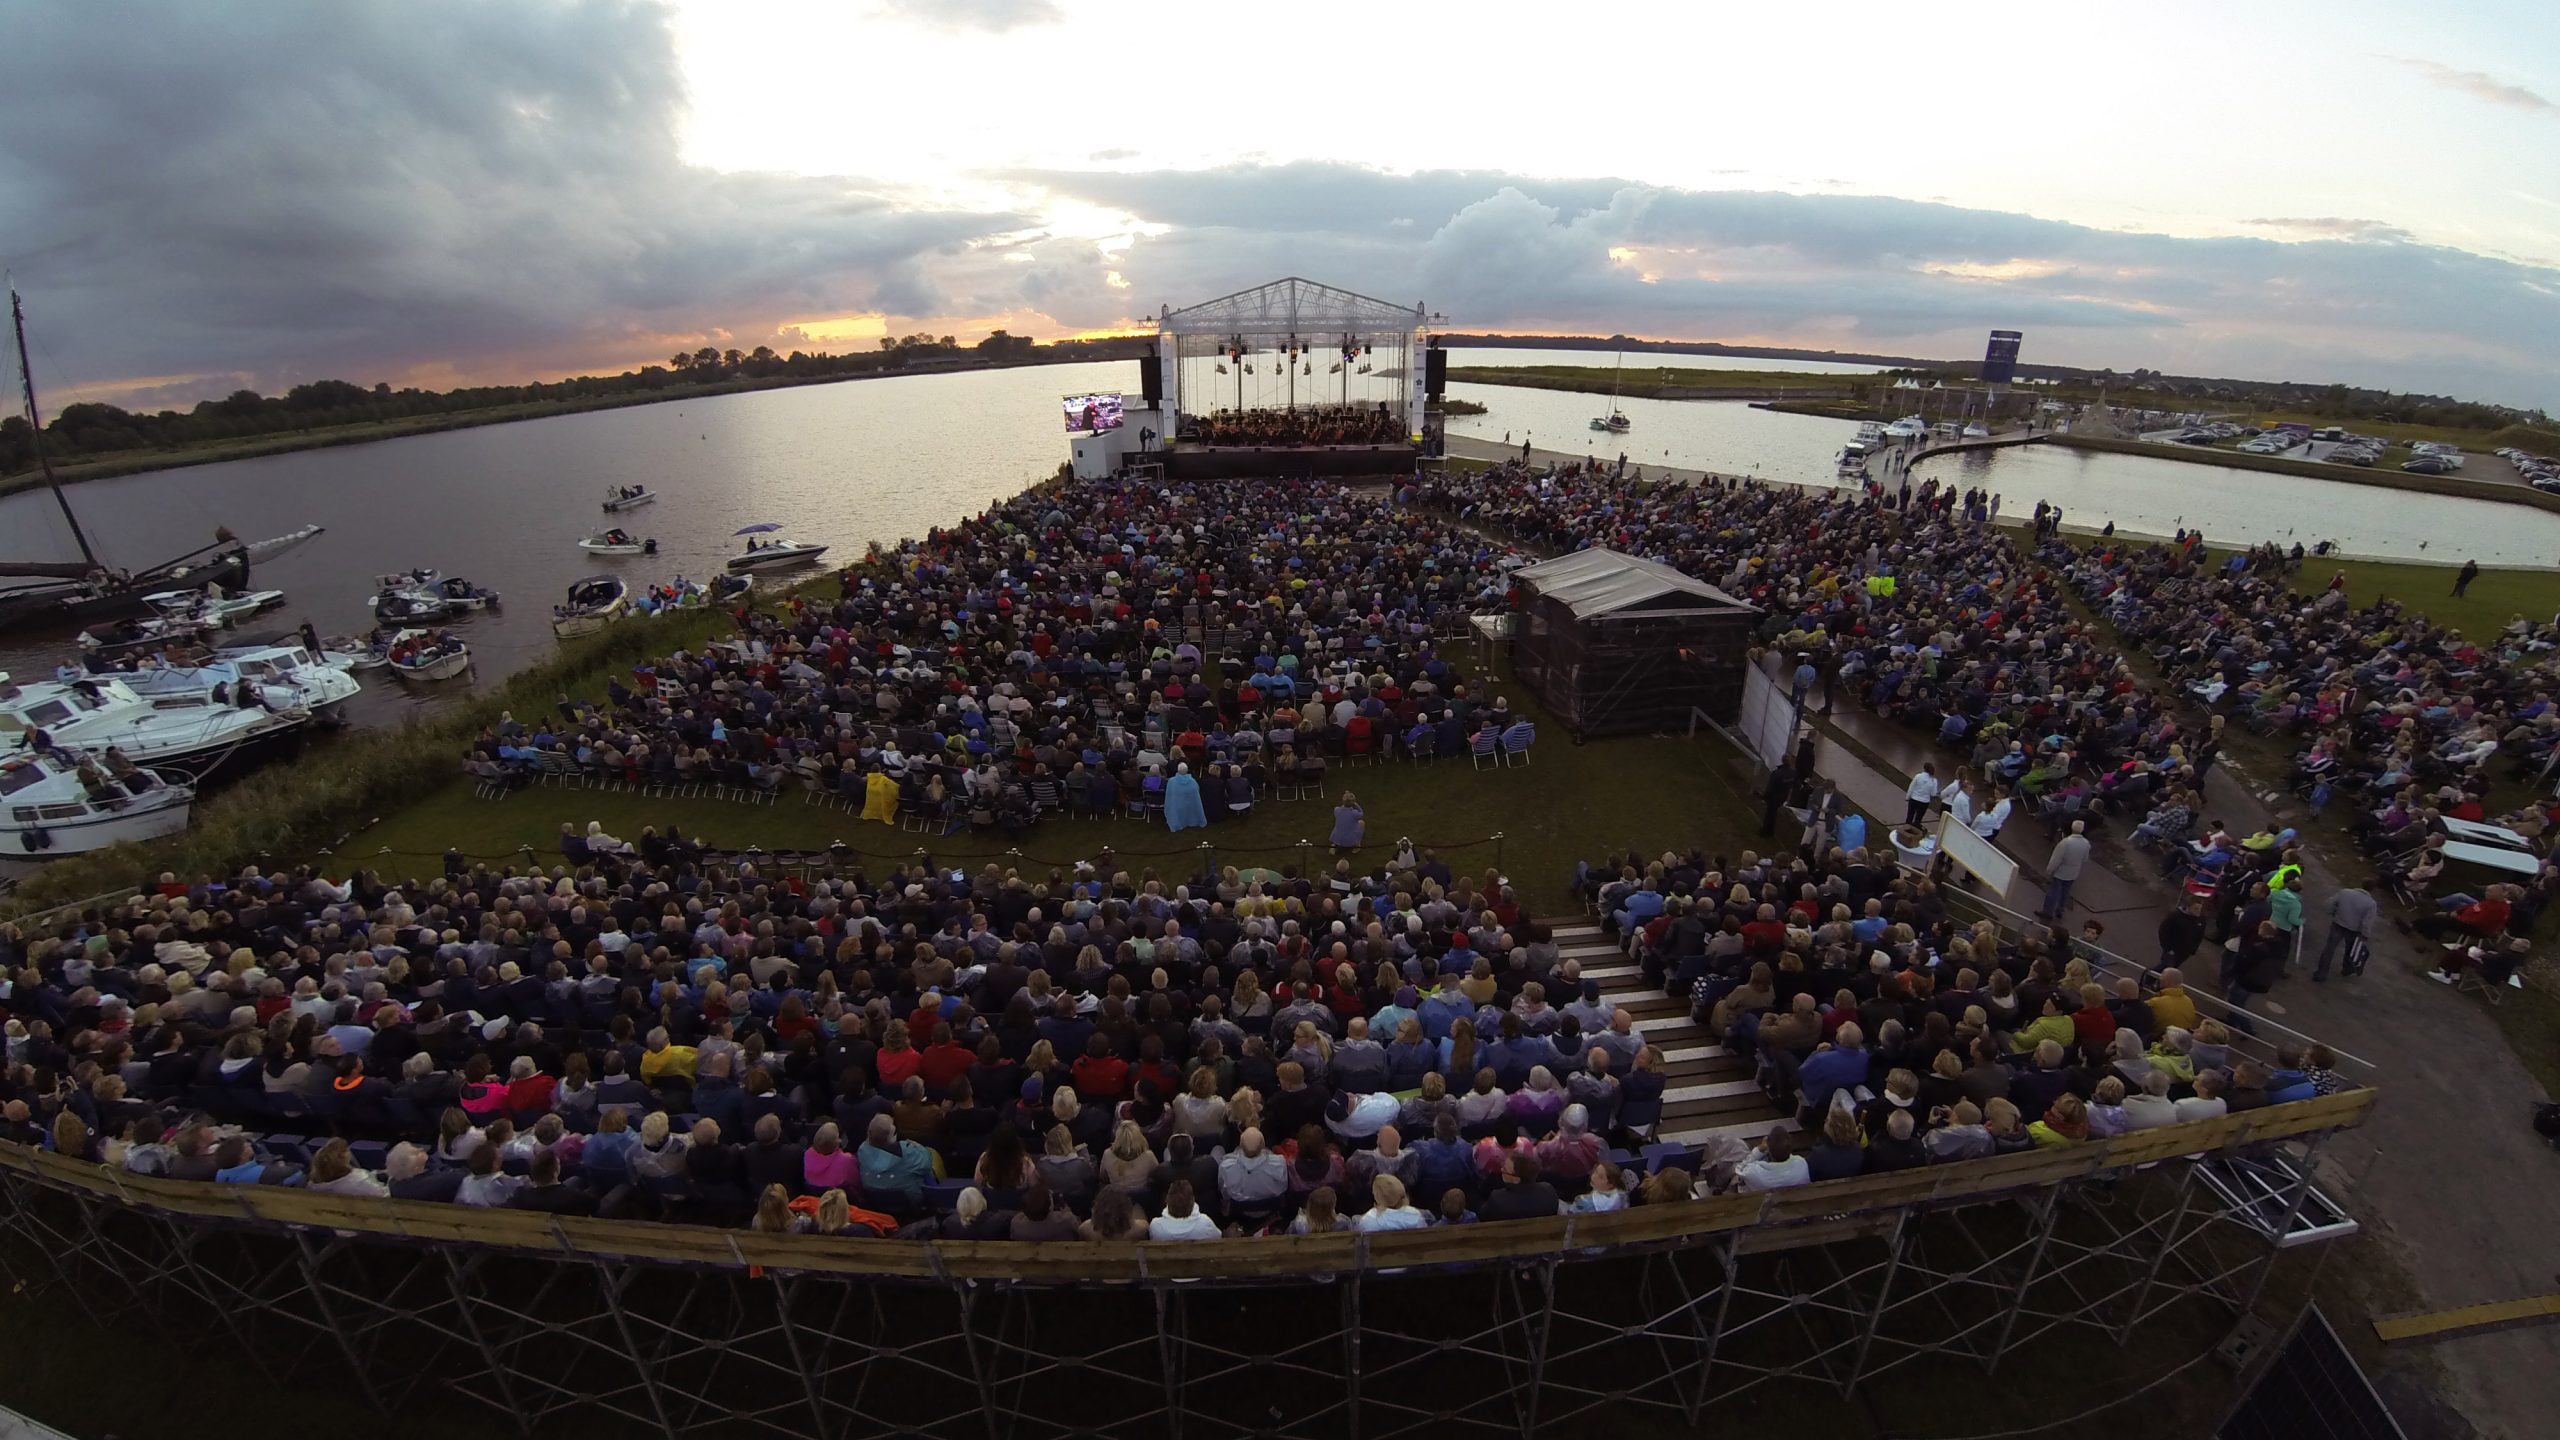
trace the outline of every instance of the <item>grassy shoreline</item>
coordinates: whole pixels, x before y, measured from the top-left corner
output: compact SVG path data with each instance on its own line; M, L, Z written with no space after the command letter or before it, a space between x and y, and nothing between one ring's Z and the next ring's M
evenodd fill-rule
M1777 393L1816 392L1846 397L1862 377L1813 372L1777 372L1649 367L1620 373L1610 367L1558 366L1517 366L1485 367L1453 366L1448 377L1454 382L1607 394L1613 391L1631 397L1680 399L1751 398Z

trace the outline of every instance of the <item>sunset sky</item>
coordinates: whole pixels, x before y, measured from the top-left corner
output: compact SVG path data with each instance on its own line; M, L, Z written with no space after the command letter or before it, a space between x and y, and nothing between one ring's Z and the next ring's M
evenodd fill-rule
M1992 326L2026 330L2029 361L2403 387L2560 408L2560 6L2332 3L2118 7L1471 3L1231 5L1142 0L538 0L201 5L167 0L23 0L8 8L11 50L40 59L0 88L0 249L37 323L37 369L55 393L158 406L322 376L436 385L618 369L698 346L854 349L885 332L1084 334L1293 272L1444 313L1455 329L1641 334L1965 357Z

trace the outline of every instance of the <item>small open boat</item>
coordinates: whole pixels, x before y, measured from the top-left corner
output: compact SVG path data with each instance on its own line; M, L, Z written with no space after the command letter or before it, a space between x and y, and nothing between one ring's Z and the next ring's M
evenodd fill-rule
M630 589L621 578L614 576L589 576L573 583L568 587L566 604L555 606L552 627L557 637L566 639L599 631L626 610Z
M399 678L410 681L434 682L458 678L470 668L471 656L467 646L448 633L405 628L393 636L388 646L387 663Z
M500 594L496 590L477 585L459 576L441 578L430 587L432 593L438 596L457 613L477 612L500 604Z
M610 514L637 508L654 502L659 497L645 485L611 487L607 492L601 508Z
M283 605L287 597L281 590L269 589L233 593L214 586L201 591L181 590L157 592L143 598L159 616L174 620L197 619L212 627L228 627L239 620Z
M654 539L641 540L616 527L578 542L580 549L596 554L614 555L655 554L657 549Z
M736 535L749 538L747 551L727 561L726 569L732 572L777 569L814 561L830 547L824 544L761 538L782 529L780 524L768 522L742 528Z
M373 638L350 636L324 637L317 655L321 663L354 672L378 669L387 664L387 654L382 642Z

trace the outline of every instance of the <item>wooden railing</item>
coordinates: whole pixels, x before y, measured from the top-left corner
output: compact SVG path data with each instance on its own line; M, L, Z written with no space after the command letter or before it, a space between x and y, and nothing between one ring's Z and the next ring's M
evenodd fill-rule
M1401 1232L1226 1239L1212 1242L933 1242L774 1235L683 1225L556 1216L538 1212L319 1194L293 1187L215 1184L140 1175L0 1142L0 1169L49 1187L84 1192L172 1216L292 1226L423 1243L518 1250L578 1259L767 1269L899 1281L989 1281L1039 1285L1183 1281L1317 1279L1347 1271L1437 1267L1693 1241L1758 1228L1766 1233L1744 1238L1753 1250L1816 1244L1906 1209L1996 1198L2138 1165L2192 1157L2361 1125L2378 1092L2368 1088L2071 1146L1860 1177L1752 1195L1733 1195L1619 1211Z

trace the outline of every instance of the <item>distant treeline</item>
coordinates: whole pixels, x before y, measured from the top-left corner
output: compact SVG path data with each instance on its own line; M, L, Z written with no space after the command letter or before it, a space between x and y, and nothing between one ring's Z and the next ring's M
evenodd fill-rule
M360 385L332 378L307 382L274 397L244 389L183 411L137 412L93 401L65 405L45 425L45 453L58 461L83 461L132 451L175 450L215 443L548 402L590 401L726 382L812 380L895 371L1116 359L1144 355L1153 341L1145 336L1039 343L1000 330L967 347L951 336L914 335L882 339L876 350L845 353L704 348L618 375L436 391ZM0 475L22 471L36 464L33 432L22 415L0 419Z

